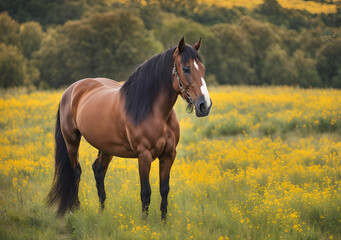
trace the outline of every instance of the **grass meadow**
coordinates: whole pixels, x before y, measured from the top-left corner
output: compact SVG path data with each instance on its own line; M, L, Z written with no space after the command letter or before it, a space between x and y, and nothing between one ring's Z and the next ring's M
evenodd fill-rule
M341 91L329 89L303 89L284 87L221 87L209 89L213 104L210 117L198 119L192 114L187 114L185 104L180 98L175 106L181 128L181 138L178 148L178 154L171 172L168 217L167 224L160 221L160 198L158 180L158 160L153 162L151 173L152 196L149 216L147 222L142 219L139 191L140 191L137 160L114 158L109 167L105 181L107 194L106 209L100 213L94 177L90 167L98 152L82 139L79 155L83 172L81 178L79 195L81 203L80 209L61 218L55 216L55 208L49 209L43 203L52 182L54 167L54 126L57 107L62 91L29 91L25 89L14 89L0 92L0 239L192 239L341 239Z

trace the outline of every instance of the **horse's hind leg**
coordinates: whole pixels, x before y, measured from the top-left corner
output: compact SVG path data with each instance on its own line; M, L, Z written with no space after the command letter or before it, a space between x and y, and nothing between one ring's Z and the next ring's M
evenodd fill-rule
M66 134L65 138L66 144L68 150L68 154L72 169L75 171L73 172L75 181L74 184L76 185L74 186L75 192L75 201L72 208L78 208L80 204L79 198L78 195L79 189L80 177L82 172L80 164L78 160L78 153L81 137L81 135L77 129L70 134Z
M97 158L93 164L92 167L94 174L96 182L96 185L98 193L100 204L102 209L104 209L104 204L106 197L104 182L105 175L109 164L113 157L112 155L107 155L102 152L99 151Z
M66 118L68 112L63 112L62 108L59 108L57 114L57 118L55 130L55 174L52 187L46 199L49 206L56 204L58 205L58 215L60 216L64 215L67 210L71 210L75 207L79 206L78 193L78 187L81 173L81 169L78 160L78 151L81 135L70 120L71 118Z

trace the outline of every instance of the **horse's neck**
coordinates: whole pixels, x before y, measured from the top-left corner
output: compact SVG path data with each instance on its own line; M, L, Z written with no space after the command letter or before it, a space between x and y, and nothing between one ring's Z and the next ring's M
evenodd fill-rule
M156 111L158 111L164 119L167 119L175 104L178 97L178 94L174 91L173 90L170 97L168 94L169 93L164 93L160 94L159 98L155 106L157 108Z

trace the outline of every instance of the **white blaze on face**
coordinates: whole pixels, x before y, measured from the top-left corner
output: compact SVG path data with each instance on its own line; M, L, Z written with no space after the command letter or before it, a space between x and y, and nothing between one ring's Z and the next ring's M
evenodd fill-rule
M201 77L202 85L200 88L203 95L205 99L206 105L208 107L209 107L211 103L207 87L205 81L203 77ZM194 61L194 65L197 70L198 71L199 71L199 67L195 59Z
M195 60L194 59L194 64L195 68L199 71L199 67Z
M210 98L206 84L204 78L201 77L202 85L200 88L202 93L204 96L207 108L209 105L210 107Z

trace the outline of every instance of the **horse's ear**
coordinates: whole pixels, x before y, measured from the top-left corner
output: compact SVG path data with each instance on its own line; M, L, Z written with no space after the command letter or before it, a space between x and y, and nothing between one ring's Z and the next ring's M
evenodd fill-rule
M201 43L201 36L199 40L193 47L197 52L199 50Z
M178 45L178 52L181 54L183 52L185 45L184 36L180 41Z

